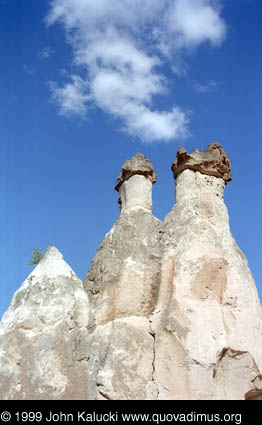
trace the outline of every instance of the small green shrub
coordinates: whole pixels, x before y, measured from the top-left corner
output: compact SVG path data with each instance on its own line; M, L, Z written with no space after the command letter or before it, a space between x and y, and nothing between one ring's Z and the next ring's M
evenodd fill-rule
M29 263L30 266L37 265L40 261L44 254L41 251L39 247L36 248L35 247L32 255L32 258Z

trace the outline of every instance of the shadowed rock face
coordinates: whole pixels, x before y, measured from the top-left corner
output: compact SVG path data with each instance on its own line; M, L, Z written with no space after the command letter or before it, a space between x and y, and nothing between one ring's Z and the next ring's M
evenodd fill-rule
M200 173L221 178L227 183L232 180L232 176L230 172L230 168L231 168L229 160L225 152L219 143L214 142L209 145L205 151L194 150L191 154L188 154L186 150L182 147L179 148L176 159L172 165L171 169L172 169L175 178L183 171L187 169L200 172Z

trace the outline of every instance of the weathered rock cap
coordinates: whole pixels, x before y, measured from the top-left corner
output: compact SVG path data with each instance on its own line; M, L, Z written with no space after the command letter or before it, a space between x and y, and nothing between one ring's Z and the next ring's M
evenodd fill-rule
M212 142L212 143L208 145L207 149L203 151L200 151L196 149L190 154L182 147L179 148L177 154L176 159L173 163L171 168L175 178L183 171L186 169L190 169L194 171L198 171L203 174L209 175L224 179L225 182L227 183L232 180L232 175L230 171L231 167L230 162L225 152L220 144L216 142Z
M119 191L119 189L123 182L127 180L131 177L136 174L143 175L148 179L154 184L156 181L156 175L153 168L151 161L145 157L142 153L137 153L137 154L130 159L131 160L126 160L122 168L119 176L116 183L115 190Z

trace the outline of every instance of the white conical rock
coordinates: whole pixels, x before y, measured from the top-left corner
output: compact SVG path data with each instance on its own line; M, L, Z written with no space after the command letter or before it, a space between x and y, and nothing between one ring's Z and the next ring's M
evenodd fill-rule
M88 300L81 282L63 258L62 254L54 247L49 247L39 263L14 295L11 305L3 317L0 326L0 366L1 370L0 393L0 398L9 399L33 399L80 398L87 390L87 379L86 362L89 358L87 350ZM84 380L83 389L76 385L76 380Z
M56 278L60 276L68 277L74 279L78 280L76 275L68 264L64 261L64 257L61 253L56 247L51 246L47 248L45 253L38 264L35 268L31 273L23 284L24 285L27 283L31 282L33 285L38 278L43 279L46 275L49 279L52 278ZM34 280L34 282L30 281Z

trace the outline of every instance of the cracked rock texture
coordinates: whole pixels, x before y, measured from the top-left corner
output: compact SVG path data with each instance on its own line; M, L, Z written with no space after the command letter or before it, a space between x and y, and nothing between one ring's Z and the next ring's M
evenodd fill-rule
M230 163L222 147L217 143L213 143L203 152L196 150L190 155L181 147L172 168L176 183L176 203L163 222L152 216L152 185L157 180L151 162L141 154L137 154L123 165L116 187L120 197L121 214L99 247L83 285L63 259L57 248L49 248L41 261L17 292L0 325L0 399L72 399L107 400L138 399L142 400L181 399L196 400L223 399L262 399L262 311L255 284L246 259L230 233L228 213L223 196L225 185L231 180Z
M174 208L166 217L163 224L162 270L159 296L153 320L156 337L155 350L155 374L159 387L159 399L242 399L256 397L262 394L261 376L262 368L262 321L261 308L256 287L245 256L238 247L230 232L228 213L224 202L223 193L227 178L221 176L230 174L229 162L219 144L211 144L205 152L195 154L196 150L190 157L200 158L202 170L195 169L190 159L180 166L178 153L177 159L172 168L176 179L176 202ZM202 159L208 158L208 166ZM215 165L218 170L211 170Z
M89 299L90 352L89 387L89 396L93 399L156 399L156 387L154 381L154 338L151 331L150 318L157 301L160 283L161 254L160 243L162 223L152 215L152 181L142 174L146 168L154 175L151 162L139 154L124 164L121 175L126 168L126 164L136 164L132 171L136 173L123 182L119 190L121 201L121 214L100 246L84 283Z
M230 232L227 210L223 199L224 179L211 176L187 169L177 176L176 187L176 205L164 220L164 245L162 263L161 288L154 318L156 338L156 379L160 384L159 398L184 399L244 399L249 394L262 393L261 379L262 363L262 321L261 308L256 288L245 257L238 247Z
M0 399L81 399L87 397L87 378L88 344L86 328L88 316L88 299L81 282L63 259L62 254L54 247L49 247L40 262L21 286L15 294L8 310L4 315L0 325L0 369L1 373L0 386Z

